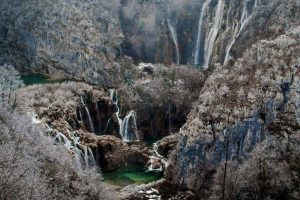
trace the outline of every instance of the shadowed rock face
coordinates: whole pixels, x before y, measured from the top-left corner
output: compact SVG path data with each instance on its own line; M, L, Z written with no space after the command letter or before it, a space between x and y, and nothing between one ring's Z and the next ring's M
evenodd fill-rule
M119 45L123 39L122 32L119 25L118 18L119 1L106 1L90 0L83 2L78 0L66 1L44 1L40 0L36 1L28 0L21 1L17 0L9 1L5 0L1 2L0 11L0 16L1 20L0 25L0 63L10 62L19 69L26 72L31 71L66 77L80 79L95 84L110 86L116 85L120 78L120 65L114 61L120 54Z
M247 164L249 155L253 151L266 155L272 152L272 147L277 148L277 140L285 140L288 144L291 137L297 138L299 134L299 72L300 39L299 26L278 37L274 40L260 42L254 45L244 53L243 57L235 62L233 66L226 66L218 67L210 76L202 89L199 100L195 103L194 107L188 117L186 124L181 128L177 148L172 154L173 164L169 167L170 178L173 182L183 188L191 189L203 194L212 189L211 187L213 178L221 163L225 162L226 158L230 161L237 160ZM262 151L264 145L271 146Z
M122 117L130 110L135 110L137 117L137 125L141 138L145 138L162 137L177 132L184 123L194 101L198 98L199 92L205 81L205 75L198 70L187 66L172 66L166 67L162 65L149 64L141 63L138 67L132 78L132 80L118 91L120 100L119 103Z

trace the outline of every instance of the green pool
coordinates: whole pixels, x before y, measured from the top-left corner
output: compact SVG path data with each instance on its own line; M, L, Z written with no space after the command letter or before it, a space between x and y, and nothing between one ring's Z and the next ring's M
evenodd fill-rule
M132 184L141 184L150 182L158 180L162 178L163 177L163 173L162 172L154 171L147 171L147 169L142 165L134 164L130 164L130 165L117 169L111 172L104 172L103 175L104 181L111 184L121 186L126 186Z
M26 86L38 84L45 84L50 83L63 82L63 80L62 79L58 80L54 80L50 78L49 77L42 74L23 74L22 73L21 78Z

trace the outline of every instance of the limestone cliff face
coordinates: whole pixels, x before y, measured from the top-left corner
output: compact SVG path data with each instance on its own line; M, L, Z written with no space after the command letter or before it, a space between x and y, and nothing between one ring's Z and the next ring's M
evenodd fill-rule
M297 25L300 13L299 1L295 0L282 1L278 0L204 0L198 1L192 0L186 1L178 0L170 1L167 3L155 3L155 1L144 2L123 0L121 6L120 18L122 27L125 37L124 45L125 53L140 61L153 62L159 62L167 64L176 63L176 41L179 54L179 63L197 65L201 68L205 63L205 58L209 53L208 65L212 66L216 63L223 63L231 57L236 58L241 57L243 52L253 44L263 39L275 38L287 31L289 27Z
M299 86L300 54L300 27L290 29L290 30L273 40L263 40L255 44L250 48L231 66L217 66L217 68L208 79L201 91L199 100L195 104L193 110L189 115L186 123L181 129L177 149L173 154L173 163L169 170L171 174L172 181L182 187L192 189L200 193L211 189L212 181L219 166L227 160L231 162L238 161L251 165L248 161L249 153L253 151L261 151L259 155L267 155L279 148L285 148L273 141L288 141L295 140L299 145L299 123L300 109L299 105L300 90ZM261 150L262 143L270 147ZM290 187L287 191L294 191ZM275 153L275 157L281 155ZM279 171L284 169L278 167ZM258 157L258 153L253 156ZM289 173L294 173L292 169ZM277 179L273 176L272 180Z
M91 83L109 86L115 85L119 81L120 69L120 65L114 61L119 55L119 45L122 41L123 37L118 18L119 0L112 1L90 0L84 2L79 0L47 1L40 0L36 1L30 0L18 1L20 0L6 1L1 1L0 12L0 63L8 62L14 65L19 69L25 71L32 71L64 76L80 79Z

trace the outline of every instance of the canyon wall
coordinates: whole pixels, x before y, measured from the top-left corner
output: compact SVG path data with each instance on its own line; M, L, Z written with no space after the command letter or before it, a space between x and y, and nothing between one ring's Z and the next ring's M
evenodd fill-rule
M17 0L9 1L5 0L1 2L0 11L0 63L11 63L20 70L26 72L36 72L77 79L88 82L112 87L117 85L120 80L121 65L114 61L120 54L120 44L124 38L118 21L119 4L118 0L109 1L89 0L84 2L79 0L65 1L46 1L40 0L36 1L28 0L21 1Z
M266 170L271 174L273 169L271 167L276 160L285 159L277 162L284 163L289 167L293 166L295 161L289 160L290 157L299 157L297 142L299 145L299 120L300 112L299 105L300 35L300 27L290 29L290 30L273 40L262 40L244 52L242 57L231 66L216 66L216 70L211 74L201 91L199 98L188 117L187 122L181 129L177 148L172 155L173 163L170 169L170 178L173 182L181 187L191 189L207 196L215 185L216 171L224 169L224 164L238 162L238 166L250 167L254 175L249 181L243 180L245 185L238 185L243 177L236 167L237 174L242 176L236 178L235 188L244 194L242 187L254 187L251 181L259 178L259 174L254 174L260 170L258 166L251 165L260 159L265 159ZM268 195L272 195L290 198L295 198L293 185L288 186L282 185L268 185L269 189ZM292 177L292 173L297 173L297 169L291 169L287 172L285 167L276 167L290 182L299 181L299 177ZM281 177L272 176L269 181L282 182ZM281 154L277 151L282 147Z

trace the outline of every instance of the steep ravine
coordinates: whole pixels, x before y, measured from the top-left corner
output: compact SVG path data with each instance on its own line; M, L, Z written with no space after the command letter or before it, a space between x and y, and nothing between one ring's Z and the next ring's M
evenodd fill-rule
M22 107L29 112L33 123L43 125L55 145L62 144L78 166L87 169L95 166L109 177L131 173L130 177L113 189L126 199L300 199L300 156L299 124L300 114L299 89L300 63L300 4L298 0L188 0L160 1L118 0L113 1L95 0L78 1L4 0L0 6L0 67L5 63L13 65L23 74L39 73L54 78L53 82L44 81L18 90L18 94L22 97ZM147 168L164 170L164 175L150 176L143 179ZM140 176L127 171L132 169L141 172Z

